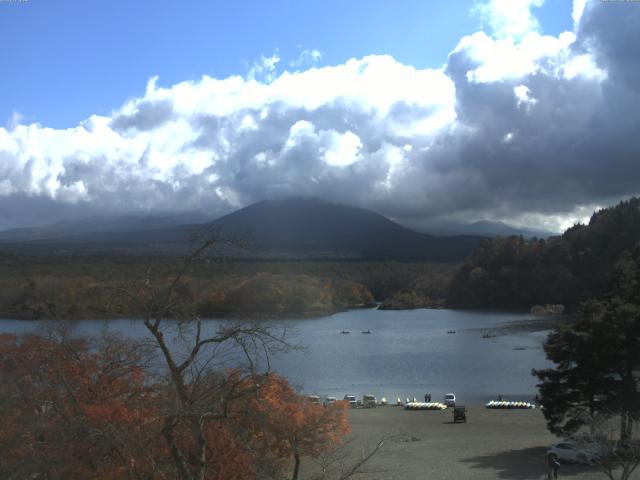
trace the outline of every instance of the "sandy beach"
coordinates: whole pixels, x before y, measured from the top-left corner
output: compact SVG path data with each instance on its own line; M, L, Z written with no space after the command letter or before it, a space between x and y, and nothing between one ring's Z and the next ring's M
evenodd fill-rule
M479 406L468 406L467 422L454 424L451 408L444 411L407 411L400 407L387 407L351 410L348 415L353 429L350 438L354 441L350 445L352 459L357 458L361 450L358 446L364 444L373 446L384 437L394 436L366 466L367 474L354 476L370 480L404 480L427 479L433 480L468 479L500 479L529 480L546 478L544 455L547 448L558 439L547 431L541 410L492 410ZM574 465L562 465L559 474L563 477L585 480L606 478L603 473L589 467ZM638 471L634 478L640 478Z

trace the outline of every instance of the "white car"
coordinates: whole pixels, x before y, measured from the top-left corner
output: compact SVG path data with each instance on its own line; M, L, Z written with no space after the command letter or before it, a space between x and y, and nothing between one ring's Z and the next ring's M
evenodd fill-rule
M547 456L553 456L561 462L589 464L597 461L600 455L599 449L594 445L584 444L572 441L563 441L552 445L546 453Z
M364 408L375 408L376 406L377 401L375 396L371 395L364 395L362 400L362 404Z
M455 407L456 403L456 398L455 394L451 393L447 393L444 398L444 402L446 406L451 407Z
M330 396L325 398L324 405L326 407L331 406L335 404L337 400L336 397L334 397Z
M355 395L350 395L348 394L344 396L344 401L346 401L349 405L350 408L357 408L357 400Z

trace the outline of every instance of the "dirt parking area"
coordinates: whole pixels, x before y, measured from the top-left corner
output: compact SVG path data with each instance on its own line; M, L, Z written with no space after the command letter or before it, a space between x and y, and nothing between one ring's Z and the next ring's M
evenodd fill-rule
M488 479L532 480L545 478L545 452L549 445L559 440L546 430L545 422L541 410L492 410L479 406L468 406L467 422L453 424L453 411L407 411L399 407L387 407L351 410L349 416L352 427L350 450L351 462L361 454L360 445L374 446L381 438L392 437L366 466L367 473L353 477L358 479L379 480L404 480L427 479L433 480ZM589 467L573 465L562 465L559 473L561 478L570 478L586 480L607 478L603 473ZM635 479L640 478L637 471Z

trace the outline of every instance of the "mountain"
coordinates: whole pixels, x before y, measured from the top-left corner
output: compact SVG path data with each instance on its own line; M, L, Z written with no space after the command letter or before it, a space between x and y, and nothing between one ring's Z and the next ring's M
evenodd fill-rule
M403 227L381 215L364 209L312 199L297 199L259 202L212 222L209 226L224 233L246 239L259 251L283 257L298 257L413 260L434 260L451 261L464 259L480 241L480 236L460 236L444 238L418 233Z
M509 225L503 222L497 222L486 220L482 220L466 225L464 225L458 233L477 235L494 236L522 236L525 238L547 238L553 236L553 232L540 229L535 229L516 227Z
M547 238L557 234L552 232L540 229L535 229L516 227L500 221L481 220L471 223L465 223L450 221L432 221L415 228L419 231L427 234L444 236L453 235L478 235L487 237L506 236L522 236L525 238Z
M16 232L6 233L1 247L6 250L50 252L97 252L112 251L140 253L183 253L189 250L193 233L209 236L212 232L246 241L250 247L242 255L253 258L292 259L352 259L462 261L478 244L482 237L474 236L436 237L409 230L372 211L313 199L296 199L259 202L211 222L158 228L150 221L150 228L123 222L119 228L99 231L92 229L76 229L72 234L59 226L51 229L55 234L39 231L17 240Z
M18 228L0 231L0 242L28 242L40 240L48 241L65 238L107 234L118 232L133 232L171 228L177 226L202 222L207 219L201 214L195 212L178 215L168 216L141 216L135 215L90 217L77 220L60 222L50 225L38 227Z

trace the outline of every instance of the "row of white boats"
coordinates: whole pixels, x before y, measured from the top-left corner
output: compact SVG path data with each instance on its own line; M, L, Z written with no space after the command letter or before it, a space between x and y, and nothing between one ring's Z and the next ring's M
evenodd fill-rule
M532 409L536 408L535 404L527 402L511 401L504 401L492 400L485 405L486 408L493 409Z
M513 401L499 401L493 400L484 405L487 409L532 409L537 408L535 404L529 402ZM448 408L446 404L438 402L418 402L414 400L413 402L407 402L404 404L404 408L410 410L444 410Z
M447 409L447 405L443 403L437 402L409 402L404 404L404 408L407 410L443 410Z
M445 410L449 406L453 407L456 406L455 395L450 393L445 396L445 402L420 402L414 396L411 400L408 396L404 402L399 396L395 402L395 406L403 407L408 410ZM357 400L355 395L345 395L344 400L349 403L350 407L355 408L362 407L387 406L389 403L386 397L382 397L379 401L372 395L364 395L362 400ZM537 404L521 401L492 400L485 404L485 407L489 409L535 409ZM326 406L334 404L337 400L335 397L327 397L323 404ZM310 402L319 404L321 403L320 396L308 396Z

